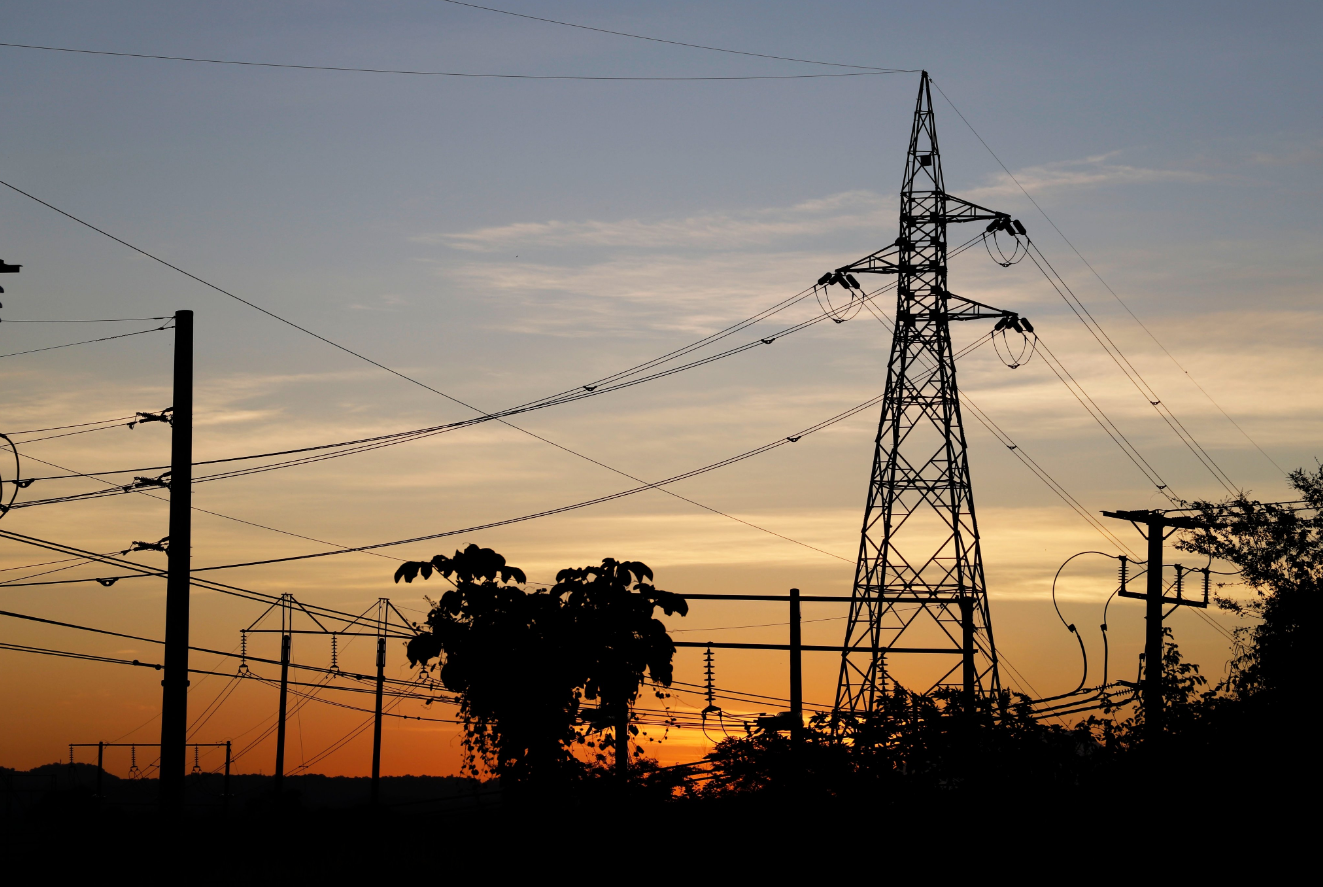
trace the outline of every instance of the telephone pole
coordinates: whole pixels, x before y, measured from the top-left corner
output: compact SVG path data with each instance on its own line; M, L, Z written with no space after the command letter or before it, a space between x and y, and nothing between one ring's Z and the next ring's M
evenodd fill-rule
M187 722L187 698L189 683L188 660L190 621L193 376L194 319L192 310L182 310L175 313L175 333L169 515L169 533L160 752L159 788L161 804L168 811L182 807L185 783Z
M290 603L291 595L284 594L281 601L282 630L281 639L281 674L279 694L276 757L274 779L274 791L277 796L283 791L287 709L288 681L291 653L293 612Z
M377 670L375 700L374 737L371 777L371 802L374 807L379 804L379 793L383 708L383 697L386 645L385 633L387 613L387 599L381 598L378 604L378 630L376 660Z
M798 742L803 732L802 669L802 651L800 589L791 587L789 598L790 619L789 628L790 658L790 707L792 738Z
M1146 591L1142 594L1130 591L1124 586L1117 592L1119 596L1144 600L1146 607L1144 667L1140 689L1146 731L1154 737L1160 734L1163 726L1163 605L1207 608L1209 595L1208 569L1200 570L1204 577L1203 600L1184 598L1182 581L1183 567L1177 564L1176 596L1166 596L1163 579L1165 538L1178 529L1195 530L1208 528L1208 522L1200 519L1170 515L1162 511L1104 511L1103 516L1132 522L1147 538Z

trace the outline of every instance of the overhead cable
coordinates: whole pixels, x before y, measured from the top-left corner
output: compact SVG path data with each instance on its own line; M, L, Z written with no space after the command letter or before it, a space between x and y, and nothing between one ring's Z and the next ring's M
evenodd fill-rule
M897 69L828 62L758 53L684 42L595 27L542 17L456 0L441 0L452 5L581 30L645 41L713 52L773 60L825 66L850 68L881 73L919 73L918 69Z
M194 568L193 573L304 560L350 553L362 552L466 534L555 515L615 500L705 474L798 441L806 436L838 423L881 402L885 395L880 395L797 433L711 464L660 480L599 497L522 516L495 521L475 526L412 537L405 539L347 548L339 551L313 553L239 563Z
M213 290L337 349L474 412L481 416L489 413L466 402L325 337L183 269L0 179L1 185L53 211ZM640 478L499 417L498 422L529 437L637 483L644 483ZM811 549L815 547L786 537L664 488L663 493L699 508Z
M662 82L795 80L877 76L894 73L912 73L898 70L871 69L839 73L693 76L550 75L538 74L460 72L429 70L376 68L249 61L99 50L6 42L0 42L3 47L75 54L198 63L217 65L312 71L423 76L448 78L549 81L656 81Z
M962 390L959 395L961 401L981 424L1027 468L1082 519L1120 549L1133 552L1129 547L1075 498L999 426ZM894 327L871 306L867 305L868 310L890 333ZM969 345L955 356L969 353ZM987 337L977 340L980 345Z
M1247 440L1280 472L1287 473L1212 396L1184 367L1168 349L1119 296L1061 229L988 144L936 82L932 82L934 86L1005 173L1113 298L1144 331L1182 373Z
M127 333L56 345L3 354L0 354L0 358L5 358L37 353L89 344L104 342L119 339L141 335L148 333L166 330L170 328L168 324L159 327Z
M1106 332L1081 300L1076 296L1035 244L1030 241L1030 258L1080 321L1126 377L1183 443L1229 494L1236 495L1238 490L1233 482L1166 405Z

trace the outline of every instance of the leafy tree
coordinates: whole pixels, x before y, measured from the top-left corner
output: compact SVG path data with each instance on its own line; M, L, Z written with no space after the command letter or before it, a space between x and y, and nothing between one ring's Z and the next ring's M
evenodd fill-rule
M1256 593L1248 603L1219 598L1218 605L1239 615L1258 617L1259 624L1236 631L1241 643L1232 664L1231 689L1242 698L1261 696L1266 704L1300 698L1310 671L1306 647L1306 623L1314 617L1323 583L1323 465L1314 472L1298 469L1289 475L1291 486L1300 493L1303 501L1294 505L1264 504L1241 495L1220 503L1196 502L1210 528L1188 533L1177 545L1182 549L1230 562L1239 566L1244 580Z
M479 763L512 784L551 786L584 777L586 769L571 750L586 737L575 728L585 718L590 733L615 723L619 738L628 732L628 706L636 699L645 675L664 687L671 682L674 646L654 612L658 606L668 615L688 613L685 599L651 586L652 572L644 563L606 559L599 566L562 570L553 588L530 592L522 588L527 577L495 551L472 545L452 556L401 564L394 580L429 579L434 572L456 585L441 596L407 647L410 664L438 670L443 685L459 695L467 765L476 775ZM596 709L582 710L583 699L600 701ZM627 755L627 740L620 745Z

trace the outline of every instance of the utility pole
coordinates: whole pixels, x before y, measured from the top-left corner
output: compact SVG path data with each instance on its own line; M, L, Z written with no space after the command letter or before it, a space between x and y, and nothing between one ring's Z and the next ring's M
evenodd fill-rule
M169 534L160 753L159 788L162 807L167 810L178 810L183 802L186 759L190 587L191 575L191 510L194 322L192 310L182 310L175 313L175 333L169 515Z
M790 704L792 739L798 741L803 733L802 668L802 654L800 592L799 588L791 588L790 593L790 618L789 622L790 644Z
M374 807L379 804L379 793L383 706L383 696L386 644L385 629L386 615L386 598L379 599L378 616L377 655L376 659L377 669L375 701L374 738L371 778L371 802Z
M293 612L288 605L289 595L282 595L281 607L282 621L281 661L281 671L274 789L278 796L283 790L284 766L286 735L288 680L291 650Z
M1209 593L1208 570L1204 569L1204 591L1202 600L1184 598L1180 583L1181 569L1179 564L1176 597L1165 597L1163 578L1165 538L1177 529L1208 529L1207 521L1189 517L1169 515L1162 511L1104 511L1103 516L1129 521L1137 527L1144 525L1147 542L1146 590L1143 594L1131 592L1124 586L1117 592L1119 596L1144 600L1146 605L1144 668L1140 689L1146 730L1152 738L1161 733L1163 721L1163 604L1207 608Z
M1146 582L1145 649L1145 669L1141 692L1147 730L1154 735L1161 731L1163 711L1162 681L1163 677L1163 631L1162 604L1163 588L1162 575L1164 555L1164 527L1161 514L1151 516L1147 522L1148 561Z

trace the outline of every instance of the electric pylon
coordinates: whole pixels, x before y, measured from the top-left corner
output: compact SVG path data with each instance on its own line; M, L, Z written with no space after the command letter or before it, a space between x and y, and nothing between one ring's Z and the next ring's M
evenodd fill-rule
M954 655L954 665L928 689L954 685L956 671L967 705L976 695L1000 690L950 331L950 322L999 317L998 329L1032 330L1020 316L950 293L947 288L947 225L991 219L988 230L1024 235L1023 226L1003 214L945 193L928 74L922 73L900 198L900 236L892 245L822 277L819 286L843 285L855 301L866 298L854 274L896 274L898 306L835 703L836 712L871 712L885 690L886 656L910 651Z

